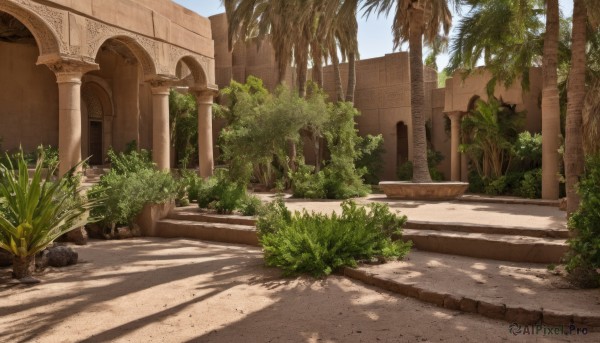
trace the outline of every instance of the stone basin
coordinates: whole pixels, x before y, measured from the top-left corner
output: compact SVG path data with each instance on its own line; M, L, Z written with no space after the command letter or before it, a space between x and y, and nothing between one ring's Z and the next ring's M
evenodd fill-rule
M411 200L431 200L436 201L449 200L453 200L463 195L468 187L468 183L458 182L442 182L420 183L415 183L408 181L384 181L379 183L379 187L381 188L388 198Z

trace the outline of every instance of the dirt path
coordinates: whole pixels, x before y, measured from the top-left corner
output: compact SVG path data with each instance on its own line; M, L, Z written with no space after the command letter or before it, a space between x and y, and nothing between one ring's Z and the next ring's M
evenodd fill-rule
M509 323L443 309L411 299L390 294L338 276L322 281L305 278L281 279L277 270L264 268L260 250L256 248L185 240L144 239L96 242L77 249L83 262L75 266L42 274L43 283L32 287L6 285L9 269L0 270L0 342L296 342L455 342L550 341L552 337L534 336L514 336L509 333ZM600 336L594 333L579 337L559 336L558 341L600 341Z

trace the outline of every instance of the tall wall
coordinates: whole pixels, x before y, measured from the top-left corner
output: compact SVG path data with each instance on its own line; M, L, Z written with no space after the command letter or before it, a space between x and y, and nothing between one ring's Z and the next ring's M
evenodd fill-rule
M46 66L35 66L39 51L35 45L0 42L0 73L2 81L0 85L0 129L1 147L5 150L19 149L20 144L25 151L33 151L40 144L58 146L58 89L55 76Z

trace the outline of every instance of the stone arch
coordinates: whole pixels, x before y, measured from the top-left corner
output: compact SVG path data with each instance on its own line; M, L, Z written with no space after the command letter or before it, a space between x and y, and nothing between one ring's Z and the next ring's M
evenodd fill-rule
M104 80L100 78L87 76L83 81L81 93L82 101L82 152L84 157L91 156L88 163L92 165L99 165L103 164L107 156L108 149L112 146L112 139L113 133L112 126L114 115L114 105L110 89L103 84Z
M472 96L468 103L467 108L467 113L469 113L474 110L475 110L476 105L478 100L482 99L481 98L479 95L475 95L473 96Z
M194 87L204 89L208 87L208 77L204 67L202 65L195 57L187 55L180 58L176 61L175 71L175 75L180 76L181 72L182 64L184 64L188 68L193 79L193 83Z
M157 73L157 69L151 52L139 42L137 38L124 35L110 35L97 40L95 44L93 44L90 50L90 56L96 58L102 46L111 41L115 41L125 46L142 66L143 73L146 79L152 79Z
M38 64L42 63L46 60L58 59L61 54L67 54L65 45L55 30L43 19L37 14L17 4L10 1L2 1L0 4L0 11L8 14L12 16L28 28L34 37L37 46L39 50Z

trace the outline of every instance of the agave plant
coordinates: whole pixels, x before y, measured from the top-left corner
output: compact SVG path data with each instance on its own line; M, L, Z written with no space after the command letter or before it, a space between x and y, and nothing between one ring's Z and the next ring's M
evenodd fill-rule
M89 210L96 205L97 201L89 201L73 181L73 176L79 165L74 167L59 179L53 180L56 167L50 169L44 177L43 173L44 153L38 159L32 176L29 175L27 165L22 152L19 152L15 166L11 161L8 165L0 165L0 205L2 209L0 213L0 248L13 254L13 278L20 279L31 276L33 270L35 254L43 250L58 237L89 222Z

